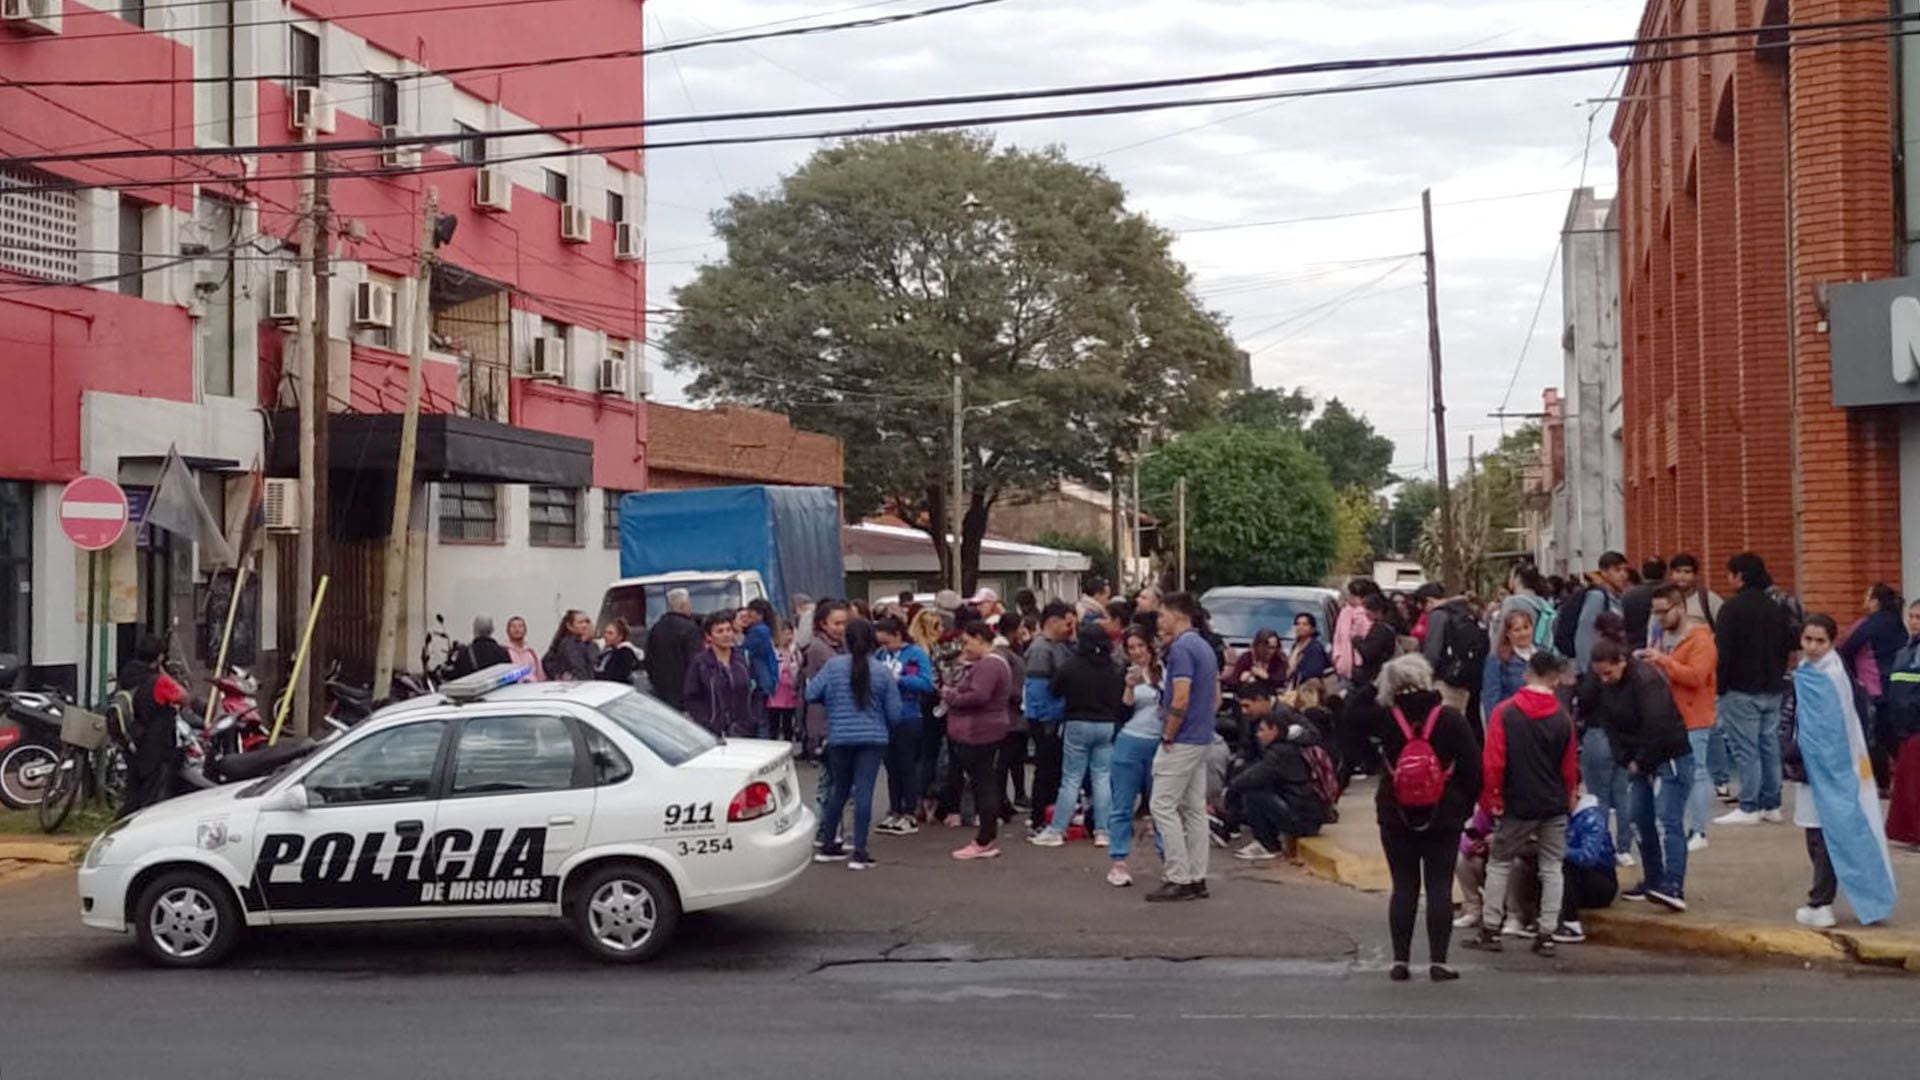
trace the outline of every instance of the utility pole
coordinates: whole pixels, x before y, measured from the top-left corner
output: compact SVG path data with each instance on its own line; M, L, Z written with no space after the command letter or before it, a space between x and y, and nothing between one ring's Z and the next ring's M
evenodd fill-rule
M304 346L297 331L291 342L297 361L297 387L299 470L298 498L300 528L296 536L295 619L296 633L308 624L311 611L315 556L316 403L315 358L310 347ZM297 240L302 258L299 291L300 314L312 314L315 304L315 277L313 273L316 231L314 189L315 153L309 149L302 154ZM297 671L288 670L292 681L294 732L303 735L310 705L309 682L304 673L312 668L308 664ZM315 132L310 122L301 128L301 142L312 145ZM279 641L283 657L295 646L293 642Z
M329 487L330 459L329 451L331 282L333 274L330 259L331 240L328 159L324 150L315 152L314 238L313 257L315 292L312 333L313 372L316 385L313 415L314 440L313 513L310 520L313 548L312 576L301 587L314 590L331 574L330 503ZM325 695L309 695L309 711L296 722L294 733L300 735L324 725ZM328 657L327 636L323 631L314 635L309 647L307 670L325 675Z
M397 461L390 533L382 577L382 598L373 692L375 701L389 696L397 643L399 613L405 589L406 565L424 356L428 342L428 326L431 317L430 298L438 220L438 188L428 187L423 209L414 302L411 320L407 392Z
M949 511L947 515L951 538L950 550L951 564L949 588L964 595L962 557L962 503L964 495L964 472L963 439L965 413L962 358L958 351L952 355L952 484Z
M1145 441L1143 436L1131 460L1131 520L1133 544L1131 549L1136 560L1144 559L1142 515L1140 488L1140 460Z
M1110 533L1113 555L1113 573L1111 584L1116 596L1123 595L1127 589L1126 574L1127 562L1123 548L1126 531L1120 475L1119 454L1116 450L1110 459L1109 479L1110 487Z
M1421 193L1425 242L1424 253L1429 333L1430 371L1437 463L1436 480L1441 529L1441 575L1445 586L1451 590L1459 585L1458 553L1449 487L1441 341L1440 333L1431 192L1429 188Z
M1177 529L1176 566L1176 591L1185 591L1187 586L1187 482L1185 476L1176 478L1175 491Z

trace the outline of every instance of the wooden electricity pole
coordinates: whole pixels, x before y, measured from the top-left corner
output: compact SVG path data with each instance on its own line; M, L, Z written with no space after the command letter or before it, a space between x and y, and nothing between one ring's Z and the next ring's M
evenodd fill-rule
M382 577L382 594L373 695L376 701L389 695L396 654L399 616L405 589L406 565L422 383L422 371L431 315L430 302L438 211L437 188L429 187L423 207L414 303L411 318L407 390L396 470L390 532Z
M1431 192L1429 188L1421 193L1425 243L1424 248L1429 335L1430 375L1435 434L1435 451L1437 459L1436 480L1441 532L1441 573L1443 584L1450 592L1459 587L1461 581L1454 522L1449 489L1441 339L1440 334Z
M314 293L311 351L314 387L311 400L313 442L312 515L305 525L311 533L312 555L311 576L300 583L301 590L313 596L331 572L329 458L331 277L330 250L331 241L328 161L325 151L315 152L312 246ZM325 706L324 694L309 694L307 712L295 718L294 735L302 735L324 724ZM316 672L323 681L327 667L327 635L323 630L312 637L305 671Z

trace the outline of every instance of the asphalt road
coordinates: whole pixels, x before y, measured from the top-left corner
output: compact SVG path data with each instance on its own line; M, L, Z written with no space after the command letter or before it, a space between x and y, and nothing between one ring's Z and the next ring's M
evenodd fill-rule
M1572 1075L1601 1060L1614 1072L1745 1078L1909 1074L1920 985L1902 977L1744 967L1578 946L1551 963L1525 954L1457 954L1466 978L1447 986L1385 979L1383 901L1288 873L1260 876L1217 864L1212 901L1159 907L1100 883L1101 857L1087 845L1044 851L1015 842L996 864L956 864L944 857L953 833L882 842L878 871L817 867L780 898L689 919L679 946L655 966L611 969L586 959L557 928L531 923L302 929L259 934L225 970L165 973L144 968L125 940L78 926L69 873L0 888L0 967L8 994L0 1012L0 1080L93 1076L326 1078L695 1077L726 1069L788 1077L1249 1077L1293 1073L1335 1077Z

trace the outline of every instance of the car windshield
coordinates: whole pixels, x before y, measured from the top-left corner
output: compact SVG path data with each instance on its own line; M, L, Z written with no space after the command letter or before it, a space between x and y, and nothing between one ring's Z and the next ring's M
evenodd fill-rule
M677 766L717 746L719 741L713 734L651 696L629 691L600 706L601 712L645 745L669 766Z
M1203 601L1214 631L1227 640L1239 642L1250 641L1259 630L1270 629L1279 634L1284 641L1291 642L1294 635L1293 625L1296 615L1305 612L1313 615L1317 623L1325 623L1324 602L1312 598L1249 597L1215 597Z
M667 609L666 593L676 588L686 589L689 594L693 612L697 617L714 611L735 609L741 605L741 592L739 582L728 579L708 579L665 583L620 586L609 590L603 602L598 625L604 626L616 616L624 618L631 627L651 626Z

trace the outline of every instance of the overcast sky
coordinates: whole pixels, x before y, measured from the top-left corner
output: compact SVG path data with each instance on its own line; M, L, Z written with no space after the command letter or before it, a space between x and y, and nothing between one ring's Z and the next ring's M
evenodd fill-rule
M1174 252L1192 270L1201 298L1230 317L1233 334L1252 355L1255 383L1344 398L1397 443L1395 466L1405 476L1430 474L1425 313L1420 262L1419 191L1434 189L1450 439L1456 470L1472 434L1486 451L1502 431L1486 414L1500 407L1514 379L1509 409L1537 410L1542 388L1560 384L1560 285L1557 268L1530 343L1527 333L1584 158L1587 184L1606 197L1615 188L1608 105L1597 116L1588 153L1588 100L1608 94L1616 73L1598 72L998 127L1003 144L1062 146L1072 158L1102 167L1127 187L1133 205L1180 236ZM1642 0L1010 0L888 27L695 49L650 58L647 111L654 116L1164 77L1330 59L1463 51L1632 37ZM649 158L649 304L663 307L701 261L719 257L708 216L732 190L767 190L811 152L808 143L655 152ZM649 46L807 15L826 22L939 6L947 0L855 4L859 0L647 0ZM1452 68L1392 74L1312 76L1153 95L1200 95L1373 81ZM652 354L657 401L685 402L684 377L667 373ZM1396 208L1407 211L1263 227L1249 223Z

